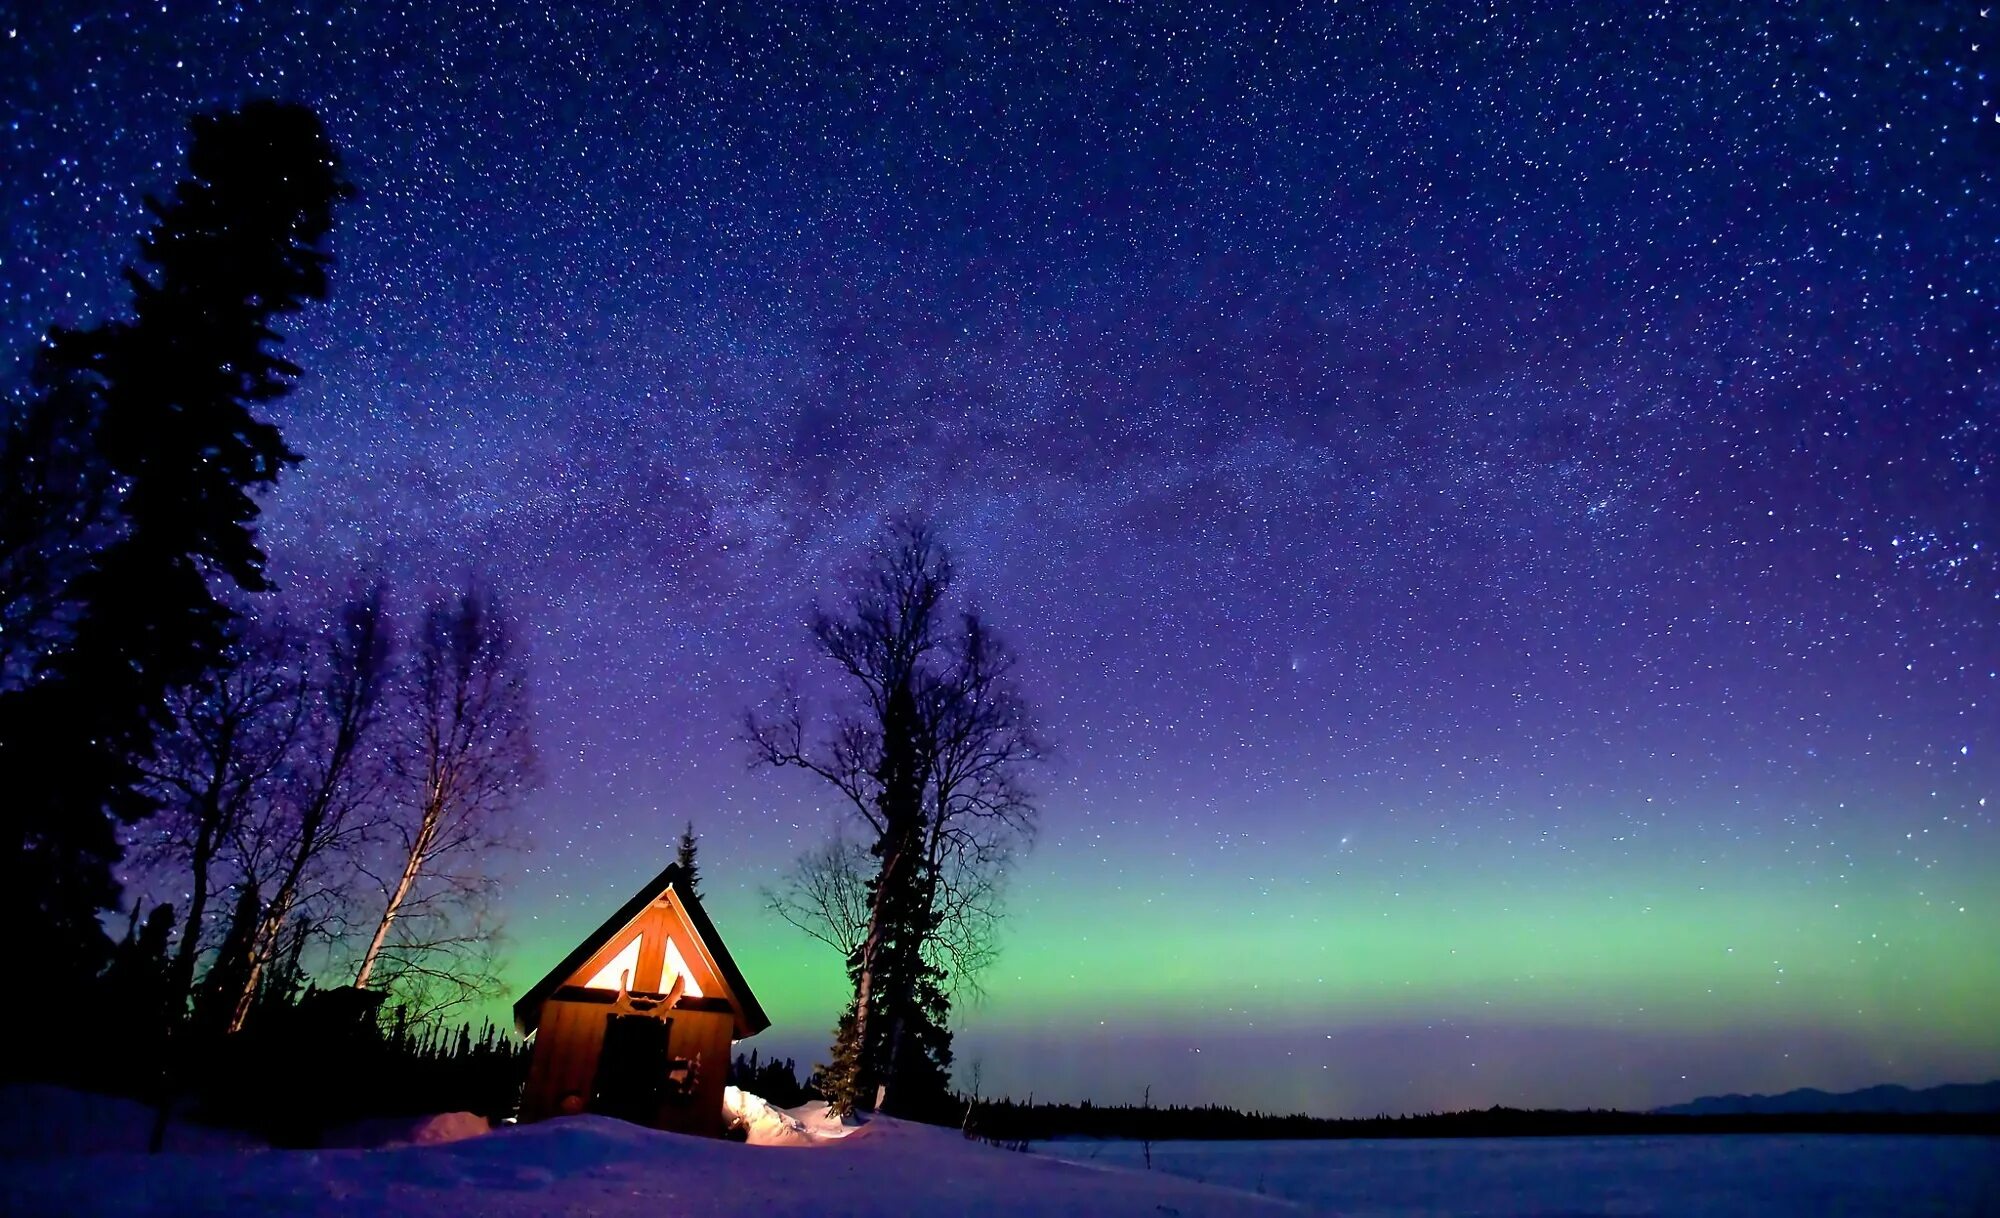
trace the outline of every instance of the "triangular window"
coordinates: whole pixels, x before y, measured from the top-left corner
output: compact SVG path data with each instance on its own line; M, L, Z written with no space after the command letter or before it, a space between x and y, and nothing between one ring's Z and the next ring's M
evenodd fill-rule
M634 936L621 951L585 984L585 988L616 991L630 988L636 975L643 934Z
M665 950L665 964L669 975L663 979L662 990L670 990L676 975L684 979L684 993L690 997L697 998L704 997L703 992L679 951L672 938L668 938Z

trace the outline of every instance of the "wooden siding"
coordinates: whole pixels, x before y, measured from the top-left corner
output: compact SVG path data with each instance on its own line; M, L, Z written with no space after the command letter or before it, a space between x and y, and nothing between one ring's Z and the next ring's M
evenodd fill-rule
M676 1057L696 1061L692 1097L679 1114L671 1104L663 1112L661 1127L704 1136L721 1136L725 1129L723 1098L733 1040L733 1016L727 1011L694 1011L678 1010L674 1012L669 1052Z
M536 1033L520 1117L525 1122L586 1109L603 1039L606 1017L612 1008L607 1004L549 1001L543 1008L541 1024Z
M692 1001L657 1014L671 1021L668 1055L695 1062L690 1096L662 1105L656 1127L717 1137L725 1130L722 1100L735 1031L744 1019L742 1007L671 891L653 902L566 979L565 986L580 987L613 960L637 932L644 936L631 992L656 996L671 983L664 977L665 945L670 937L707 1002ZM614 991L562 989L542 1004L519 1119L528 1122L588 1109L605 1036L607 1018L623 1009Z
M556 998L544 1005L523 1097L520 1119L526 1122L588 1110L608 1019L621 1010L616 1003ZM669 1056L694 1062L691 1091L687 1099L663 1104L654 1127L718 1137L725 1127L722 1102L733 1039L734 1016L727 1010L679 1008L661 1014L671 1021L668 1046Z

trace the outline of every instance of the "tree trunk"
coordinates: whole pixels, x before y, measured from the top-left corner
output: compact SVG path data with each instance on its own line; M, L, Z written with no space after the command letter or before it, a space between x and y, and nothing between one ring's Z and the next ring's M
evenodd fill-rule
M856 998L854 1036L857 1066L853 1093L844 1100L850 1110L860 1098L861 1082L867 1075L867 1040L870 1007L873 997L875 970L884 936L885 924L882 914L883 894L888 890L899 856L892 853L883 863L870 909L868 928L860 949L860 961L856 982Z
M421 872L443 812L442 792L434 787L419 831L413 842L397 885L391 894L383 915L360 964L354 985L358 990L366 988L394 920Z
M200 948L199 943L208 895L209 873L215 846L213 839L214 820L210 810L204 808L204 821L198 829L191 859L192 876L187 914L176 950L171 977L171 989L176 1002L175 1015L177 1020L183 1015L192 986L195 960Z
M261 981L265 963L275 956L284 921L288 918L306 867L316 852L315 843L326 818L327 802L322 797L301 821L299 843L253 941L253 956L243 992L239 996L228 1027L230 1033L240 1030L254 1001L256 990Z
M289 916L291 891L281 887L281 896L273 900L266 910L255 932L250 945L251 956L242 989L235 1002L227 1024L227 1032L234 1033L241 1030L253 1005L266 965L276 955L278 939L285 918Z
M365 989L400 906L407 897L417 875L419 854L413 851L405 866L398 884L391 896L357 972L355 983L356 988Z

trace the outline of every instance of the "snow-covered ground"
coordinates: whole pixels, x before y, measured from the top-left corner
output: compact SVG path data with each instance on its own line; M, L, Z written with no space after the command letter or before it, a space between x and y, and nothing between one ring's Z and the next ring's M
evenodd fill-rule
M130 1099L92 1094L54 1086L29 1084L0 1087L0 1160L146 1151L154 1117L151 1107ZM168 1124L164 1149L175 1152L208 1152L252 1149L261 1144L239 1132L211 1129L176 1120Z
M143 1152L149 1147L154 1109L133 1099L94 1094L48 1084L0 1085L0 1161ZM490 1123L471 1112L454 1112L426 1116L376 1119L328 1129L324 1145L341 1148L376 1149L443 1143L488 1133ZM262 1141L247 1133L198 1125L179 1114L167 1125L163 1149L176 1153L202 1153L267 1149Z
M0 1213L12 1218L173 1215L366 1215L381 1218L451 1215L514 1216L833 1218L868 1216L978 1215L993 1218L1087 1218L1100 1214L1192 1217L1297 1213L1292 1207L1158 1173L1134 1173L1009 1152L967 1142L955 1132L877 1118L858 1128L839 1126L812 1110L793 1114L801 1140L792 1146L738 1144L662 1133L599 1117L573 1117L437 1144L388 1149L144 1154L116 1152L0 1162Z
M1294 1201L1310 1212L1357 1216L1456 1215L1503 1218L1551 1215L1701 1215L1716 1218L1783 1218L2000 1215L2000 1138L1882 1135L1726 1135L1659 1138L1594 1138L1153 1143L1153 1174L1163 1173ZM1037 1144L1036 1154L1143 1170L1143 1148L1137 1143L1073 1141Z
M1738 1216L2000 1215L2000 1144L1989 1138L1800 1136L1402 1141L1155 1143L1149 1172L1137 1142L1060 1142L1023 1155L967 1142L954 1132L880 1118L844 1125L816 1106L784 1111L732 1090L730 1104L750 1130L750 1145L691 1138L588 1116L482 1133L484 1122L466 1113L352 1128L338 1139L373 1147L304 1152L250 1149L236 1136L177 1125L170 1154L139 1154L149 1113L139 1104L47 1088L0 1088L0 1212L9 1218L188 1215L510 1216L837 1218L979 1215L983 1218L1093 1218L1098 1215L1205 1216L1312 1213L1363 1216L1695 1215Z

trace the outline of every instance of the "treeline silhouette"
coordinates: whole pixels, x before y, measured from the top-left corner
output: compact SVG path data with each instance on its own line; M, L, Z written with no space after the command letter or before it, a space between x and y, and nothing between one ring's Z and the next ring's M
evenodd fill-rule
M780 1108L792 1108L811 1100L825 1098L816 1076L801 1082L795 1062L792 1058L761 1060L757 1050L753 1049L748 1055L738 1054L731 1063L727 1082Z
M490 1022L449 1027L433 1021L411 1022L400 1007L382 1016L382 994L345 987L325 991L308 986L288 993L263 995L237 1032L203 1034L117 1010L77 1012L64 1052L17 1060L9 1074L17 1080L53 1082L133 1098L157 1107L157 1118L242 1129L278 1147L319 1147L337 1127L366 1120L469 1110L496 1123L515 1113L529 1058L529 1048ZM170 1059L161 1048L171 1036L177 1044Z
M307 991L294 1003L272 1008L237 1034L218 1039L189 1085L202 1121L248 1129L278 1146L317 1146L338 1126L368 1119L470 1111L497 1123L516 1111L528 1060L528 1050L488 1021L476 1031L469 1023L451 1028L410 1024L399 1018L378 1021L364 991Z
M1807 1132L1842 1133L1934 1133L2000 1134L2000 1114L1917 1114L1849 1113L1676 1115L1602 1109L1561 1110L1505 1108L1362 1118L1321 1118L1300 1114L1280 1115L1220 1106L1166 1106L1024 1103L1003 1099L971 1102L966 1122L967 1134L1005 1145L1067 1137L1142 1140L1259 1140L1395 1138L1537 1137Z

